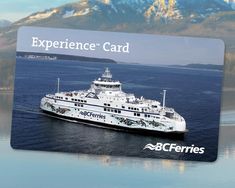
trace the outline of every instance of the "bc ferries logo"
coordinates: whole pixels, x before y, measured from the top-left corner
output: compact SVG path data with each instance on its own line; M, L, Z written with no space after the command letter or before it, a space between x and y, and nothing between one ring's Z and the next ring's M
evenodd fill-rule
M190 146L184 146L178 145L174 143L159 143L159 142L155 145L150 143L144 146L143 150L148 149L152 151L158 151L171 152L182 153L186 153L203 154L205 152L205 148L203 147L198 147L193 144Z
M81 111L80 113L81 115L95 118L105 119L106 118L105 115L97 114L96 114L92 112L85 111Z
M151 150L155 150L156 145L150 144L149 144L145 145L145 147L143 149L143 150L147 149Z

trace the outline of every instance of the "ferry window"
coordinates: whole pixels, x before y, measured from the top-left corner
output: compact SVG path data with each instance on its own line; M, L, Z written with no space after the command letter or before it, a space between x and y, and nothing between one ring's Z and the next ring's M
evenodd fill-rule
M81 104L81 107L83 107L83 104Z
M137 116L140 116L139 112L138 114L137 112Z
M118 113L121 113L120 109L119 111L118 109Z
M125 109L125 106L122 106L123 109Z
M132 108L135 110L136 110L136 108Z
M109 107L107 110L108 111L110 111Z
M110 104L107 105L110 106Z
M84 102L87 103L86 99Z
M104 107L105 106L108 104L104 103Z
M65 99L68 100L67 96Z
M136 113L134 113L134 116L136 116Z
M80 101L83 102L83 100Z
M118 113L117 109L116 111L115 109L115 113Z
M145 117L147 117L147 114L145 114Z
M104 111L106 111L106 108L104 108Z
M74 105L77 106L76 102Z
M130 109L130 107L127 108Z
M73 97L71 100L74 101Z
M150 115L147 116L150 117Z

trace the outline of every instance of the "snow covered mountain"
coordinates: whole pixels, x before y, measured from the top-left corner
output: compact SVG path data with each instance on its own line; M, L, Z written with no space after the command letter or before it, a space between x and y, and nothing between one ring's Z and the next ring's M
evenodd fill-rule
M60 27L78 29L104 30L109 31L139 32L170 33L180 33L190 35L196 30L191 30L192 25L196 25L198 30L196 34L202 33L205 35L208 31L208 26L214 26L210 30L214 32L217 27L217 29L229 28L229 30L220 31L225 34L231 30L231 32L234 28L233 24L235 20L235 12L228 3L223 0L78 0L78 2L66 4L62 6L48 9L44 11L34 13L18 21L11 24L10 27L0 28L0 34L0 38L2 41L7 40L10 46L15 44L16 40L16 35L17 29L21 26L35 26L56 27ZM216 25L214 23L216 19Z
M176 21L191 18L188 20L192 23L197 23L203 21L207 17L218 12L225 11L231 11L232 9L229 3L222 0L81 0L77 2L69 4L56 8L49 9L42 12L38 12L27 17L15 23L18 25L32 24L44 20L48 21L54 19L55 21L60 19L68 19L66 20L77 18L84 18L86 21L101 22L100 24L107 22L115 24L115 23L126 22L144 22L149 23L172 21Z

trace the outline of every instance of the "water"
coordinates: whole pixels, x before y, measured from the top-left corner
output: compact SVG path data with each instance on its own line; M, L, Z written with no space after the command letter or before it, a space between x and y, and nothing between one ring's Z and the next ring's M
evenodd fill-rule
M234 186L235 182L234 176L235 158L235 125L226 127L226 125L220 126L220 139L218 160L213 163L191 162L168 160L163 160L123 157L86 155L82 154L74 154L51 152L25 151L21 150L14 150L10 148L9 140L9 136L11 113L11 94L0 94L0 105L1 109L0 118L0 146L1 150L0 161L0 174L1 180L0 187L7 187L12 188L21 187L28 188L55 187L59 188L70 187L107 188L128 187L163 187L190 188L198 187L199 183L203 187L212 187L217 188L226 187L230 188ZM37 181L40 176L40 182Z
M190 70L162 67L154 67L138 65L114 64L90 63L67 61L37 61L18 59L17 62L15 86L15 93L13 117L12 138L11 143L14 148L21 149L71 152L91 154L112 155L165 158L191 160L201 160L212 161L216 159L218 143L218 136L220 105L221 87L222 73L213 71ZM184 117L185 117L189 131L185 136L184 140L172 140L168 138L163 138L151 136L144 136L98 128L63 121L46 116L39 111L39 103L41 98L48 93L54 93L56 90L56 81L59 76L61 80L61 90L66 91L85 89L89 88L91 81L100 76L107 66L111 69L114 79L120 80L123 84L123 90L146 98L162 100L160 94L163 89L167 89L167 106L172 107ZM146 152L143 148L147 143L165 142L176 143L182 145L189 145L193 144L206 147L205 153L201 155L155 152Z

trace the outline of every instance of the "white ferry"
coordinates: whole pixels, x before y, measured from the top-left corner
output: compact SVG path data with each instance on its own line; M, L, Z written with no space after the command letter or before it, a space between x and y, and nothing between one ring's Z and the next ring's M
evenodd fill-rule
M48 94L41 99L40 108L46 113L61 119L76 122L81 122L98 127L142 133L176 133L181 135L187 131L186 127L186 123L183 117L178 114L173 108L169 108L165 106L166 90L163 90L163 99L162 106L159 101L147 99L143 97L138 98L133 94L129 94L122 91L122 84L118 81L112 80L112 75L107 67L102 76L92 82L90 89L84 90L65 92L59 92L59 78L57 92L54 94Z

